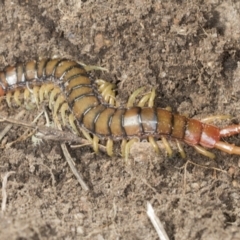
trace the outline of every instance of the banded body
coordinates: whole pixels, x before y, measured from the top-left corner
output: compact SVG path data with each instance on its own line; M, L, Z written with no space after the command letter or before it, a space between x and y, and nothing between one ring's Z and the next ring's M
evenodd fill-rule
M24 64L20 63L13 67L6 67L0 74L0 97L6 95L8 103L10 103L12 94L16 103L20 105L19 95L23 90L25 99L29 98L29 92L32 89L36 102L41 101L45 92L51 92L50 98L55 99L54 113L58 112L63 107L66 112L66 101L70 111L71 111L80 127L98 138L110 141L110 146L114 140L127 140L135 138L158 138L165 136L182 141L190 145L197 146L196 149L208 156L208 152L198 148L199 145L209 148L217 148L230 153L240 154L240 148L230 144L220 141L220 137L236 134L240 132L240 125L235 125L222 129L203 123L195 119L190 119L185 117L160 108L135 106L128 108L119 108L104 102L101 94L97 91L97 87L84 66L74 61L63 59L46 59L37 61L31 61Z

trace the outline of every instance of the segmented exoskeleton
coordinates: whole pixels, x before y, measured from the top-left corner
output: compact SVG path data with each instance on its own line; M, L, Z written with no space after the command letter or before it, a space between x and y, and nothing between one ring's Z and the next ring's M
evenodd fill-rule
M83 131L85 135L93 144L96 152L99 139L103 139L107 140L107 151L109 155L113 155L112 150L113 141L122 140L123 155L129 146L128 140L139 138L148 138L158 152L158 147L155 140L164 137L182 141L193 146L201 153L209 157L214 156L202 147L211 148L217 148L231 154L240 154L240 147L219 140L223 137L229 136L240 133L240 125L233 125L220 129L215 126L207 124L195 119L190 119L184 116L174 114L168 110L154 107L152 103L147 107L138 106L124 107L117 107L104 101L103 94L99 92L97 86L88 73L89 68L75 61L64 59L45 59L36 61L35 60L25 63L20 63L13 67L6 67L0 74L0 96L6 96L7 103L11 107L11 98L13 97L16 104L22 105L19 96L22 92L25 100L33 96L35 104L42 102L46 94L50 93L49 102L54 102L53 113L60 112L65 122L65 112L70 111L69 119L72 126L75 127L74 120L76 120L79 126ZM108 88L103 87L103 92ZM90 136L89 133L93 135L93 140Z

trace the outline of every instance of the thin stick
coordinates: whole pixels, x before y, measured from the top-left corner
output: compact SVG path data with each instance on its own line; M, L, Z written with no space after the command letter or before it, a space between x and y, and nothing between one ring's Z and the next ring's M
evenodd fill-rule
M74 163L69 153L65 144L61 144L61 147L63 151L63 153L71 169L71 170L77 179L81 186L85 191L89 191L89 187L87 185L83 180L83 177L80 172L79 174L76 168L75 169Z
M160 240L169 240L169 238L160 220L156 215L152 206L150 202L147 202L147 214L155 229L158 235Z
M51 140L61 142L74 142L86 145L92 145L89 141L84 138L82 138L71 132L66 132L59 130L58 129L46 126L37 126L34 124L30 124L24 121L20 121L13 118L4 118L0 116L0 122L7 122L22 126L34 129L39 132L35 135L38 137L47 140ZM101 151L106 153L106 148L104 145L100 145L99 143L99 148ZM76 146L72 146L70 147L76 148Z
M9 124L1 131L0 136L0 141L2 140L4 136L8 133L8 131L12 128L13 124ZM25 110L23 110L16 115L16 120L20 119L25 113ZM0 122L4 121L4 118L0 117Z
M2 202L1 206L2 214L5 212L6 208L7 197L7 193L6 189L7 187L7 183L8 177L12 174L16 172L14 171L9 171L11 172L7 172L2 178L3 179L2 184Z

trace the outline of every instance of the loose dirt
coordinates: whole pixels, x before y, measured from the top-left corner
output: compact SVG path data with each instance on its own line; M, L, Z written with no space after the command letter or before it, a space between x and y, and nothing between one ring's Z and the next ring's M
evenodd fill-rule
M159 1L155 0L111 1L77 0L57 1L0 0L0 68L39 57L64 57L107 68L110 72L97 72L96 77L115 83L118 87L118 101L124 104L132 92L142 86L146 86L145 93L153 87L157 87L156 106L163 107L171 106L173 111L200 119L206 116L220 114L230 114L235 117L230 121L240 123L240 24L240 3L236 1L207 0L203 1ZM240 239L240 171L240 157L230 155L214 150L216 157L214 161L198 154L193 148L186 146L187 159L182 159L176 150L173 158L166 157L164 147L160 156L156 155L148 143L137 143L133 148L128 164L118 155L111 158L104 153L95 154L90 146L68 150L75 161L76 167L91 190L84 192L66 162L58 141L43 141L36 145L36 139L30 137L0 149L0 170L2 177L8 172L15 171L8 178L6 190L7 194L6 210L0 215L0 239L7 239L135 239L159 239L146 213L147 200L151 203L162 223L170 239ZM10 143L26 133L27 129L14 123L3 142ZM15 117L23 108L8 109L3 101L0 108L1 116ZM30 123L43 109L39 108L32 111L27 111L22 120ZM231 138L231 142L240 145L240 137ZM0 123L0 131L8 124ZM116 152L121 148L117 143Z

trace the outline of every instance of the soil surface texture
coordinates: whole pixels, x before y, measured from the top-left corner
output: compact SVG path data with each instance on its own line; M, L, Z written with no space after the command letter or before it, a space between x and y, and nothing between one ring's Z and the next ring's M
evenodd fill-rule
M33 129L12 122L6 134L0 141L1 204L0 223L0 240L86 239L100 240L107 239L158 239L158 235L148 217L146 210L147 202L151 203L169 238L194 240L199 239L235 240L240 238L240 156L232 155L213 149L216 158L212 160L196 152L192 146L183 145L187 156L184 160L178 152L175 141L169 139L174 153L172 157L168 157L161 141L158 142L162 153L158 156L147 141L134 143L127 163L120 155L120 142L116 142L114 146L115 157L110 157L103 151L96 155L90 145L72 148L75 143L70 141L66 142L67 149L89 190L85 191L79 183L68 165L61 147L62 141L43 138L40 142L36 131L32 136ZM180 1L138 0L123 1L91 0L40 0L0 0L0 68L34 59L59 57L72 59L86 64L104 67L109 71L94 71L94 77L115 83L117 87L117 100L123 107L133 91L144 86L143 94L156 87L155 105L162 108L171 107L172 111L197 119L217 115L232 115L231 119L212 122L219 127L240 122L240 2L229 0ZM48 113L52 129L52 115L47 101L30 111L23 106L9 108L4 100L0 104L0 117L15 119L24 111L20 119L29 125L44 110ZM240 136L223 139L240 146ZM45 126L46 118L43 113L38 119L37 126ZM0 124L0 134L10 123L3 120ZM62 132L72 134L66 126Z

